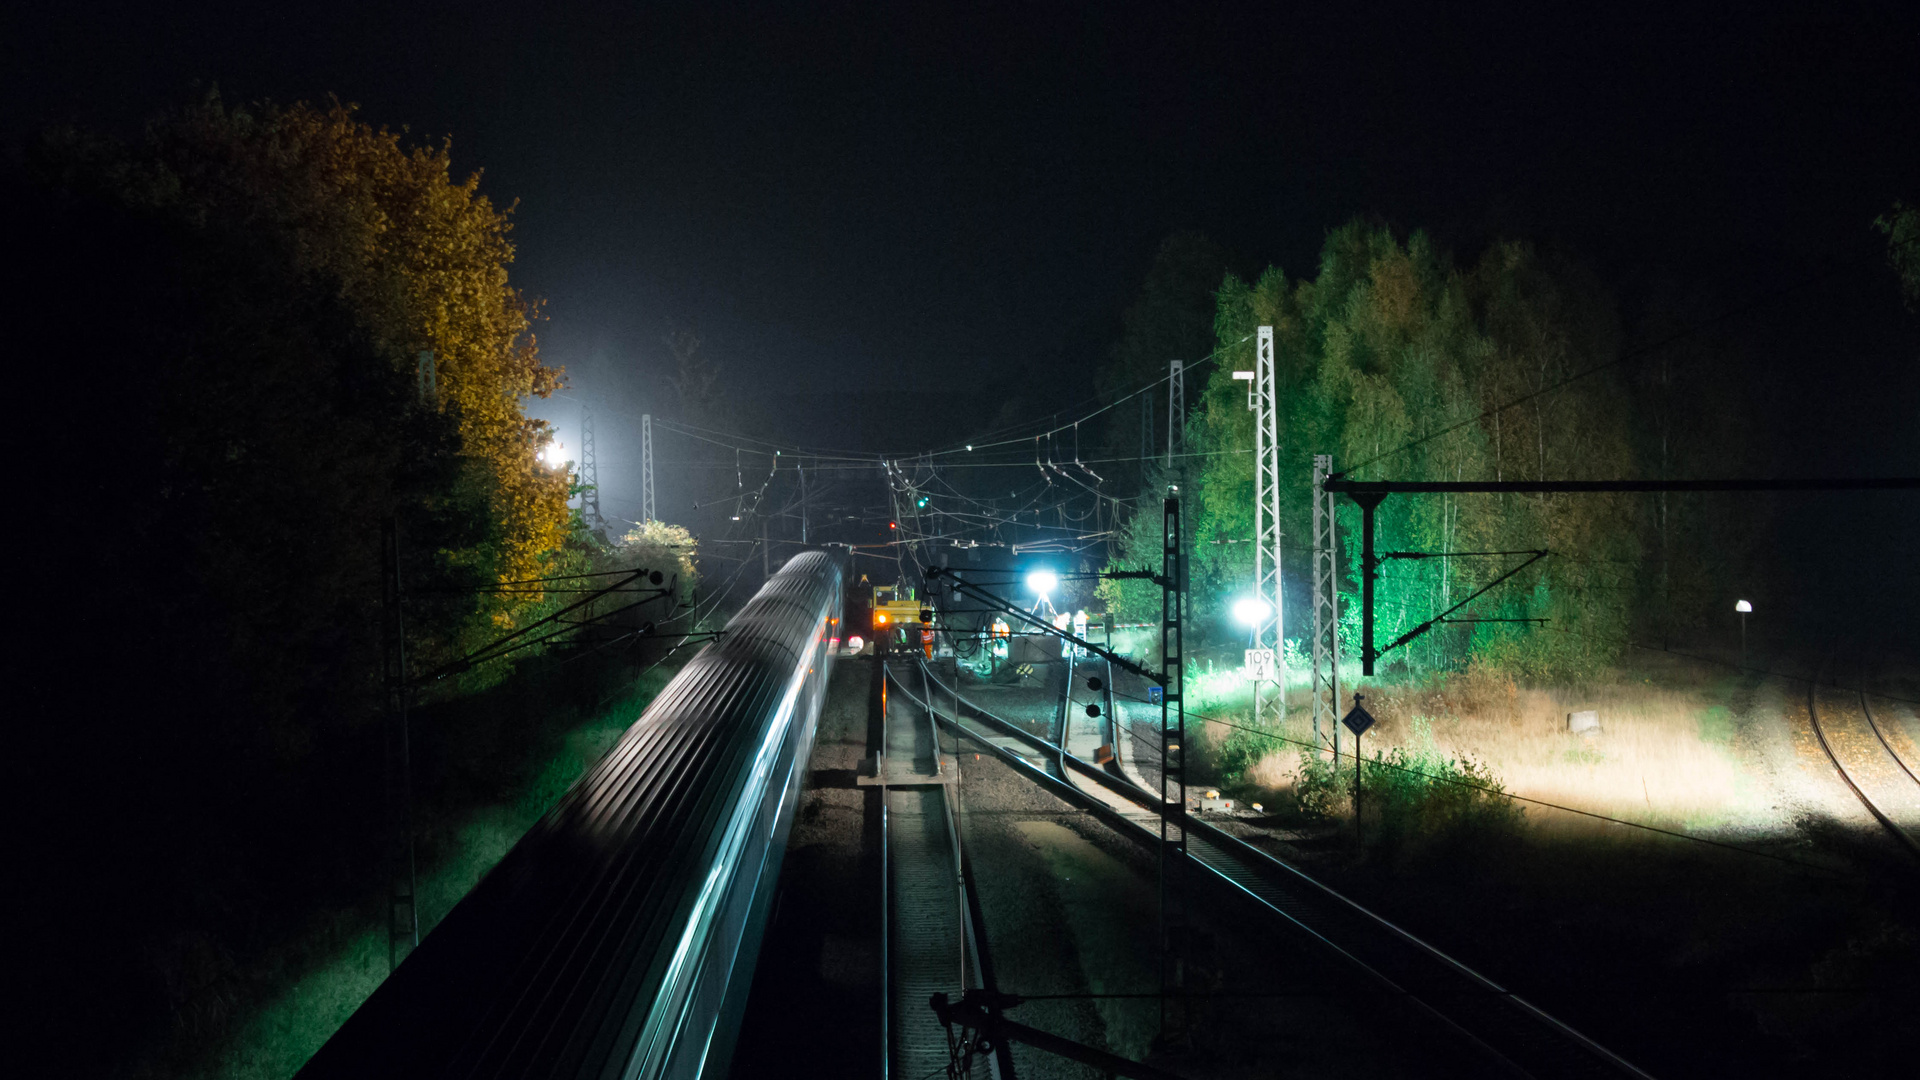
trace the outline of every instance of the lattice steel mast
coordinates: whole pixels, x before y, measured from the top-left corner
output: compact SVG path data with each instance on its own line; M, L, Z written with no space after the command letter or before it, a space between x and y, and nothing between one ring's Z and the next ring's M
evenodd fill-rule
M1273 327L1261 325L1257 332L1257 361L1252 393L1255 416L1255 592L1267 612L1254 627L1252 647L1257 650L1272 650L1271 679L1255 679L1255 720L1258 725L1276 724L1283 718L1285 681L1283 599L1281 557L1279 457L1276 380Z
M582 487L582 518L589 530L602 530L606 525L601 513L597 471L597 458L593 415L590 406L582 402L582 434L580 476Z
M1184 1004L1184 960L1187 930L1182 893L1182 876L1187 855L1185 750L1187 746L1184 718L1184 591L1187 583L1179 487L1172 487L1163 502L1161 661L1160 725L1162 754L1160 835L1161 993L1161 1039L1168 1044L1184 1044L1189 1019Z
M1340 561L1333 493L1325 490L1324 483L1332 473L1332 455L1314 456L1312 476L1312 590L1313 636L1311 652L1312 674L1311 685L1314 740L1317 747L1329 743L1336 758L1339 751L1340 711L1338 671L1339 657L1338 634L1339 607L1338 594Z
M1183 361L1171 360L1168 388L1168 435L1166 457L1166 465L1170 469L1174 466L1176 458L1184 452L1184 382Z
M641 429L641 455L642 519L643 524L656 520L653 439L653 432L650 414L643 414Z

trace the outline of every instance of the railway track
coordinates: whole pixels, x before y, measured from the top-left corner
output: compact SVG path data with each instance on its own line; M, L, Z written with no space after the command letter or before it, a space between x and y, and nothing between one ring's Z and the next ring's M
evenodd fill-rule
M1186 829L1190 860L1206 878L1253 902L1260 910L1305 934L1395 997L1400 998L1481 1050L1494 1070L1531 1077L1648 1077L1645 1072L1528 1002L1292 866L1199 819L1181 813L1177 827ZM936 680L930 680L926 701L914 701L944 727L990 751L1023 776L1071 804L1093 813L1123 834L1150 847L1160 843L1158 797L983 708ZM1008 746L1017 741L1038 752L1027 756ZM912 693L896 682L903 697Z
M1894 747L1872 710L1869 696L1864 687L1855 689L1852 696L1857 700L1839 708L1830 703L1824 720L1819 702L1822 682L1832 661L1830 656L1808 688L1808 714L1811 733L1845 786L1890 836L1915 858L1920 860L1920 841L1898 818L1920 822L1920 780L1913 768ZM1872 738L1867 738L1853 722L1855 711Z
M958 830L955 784L957 764L941 752L934 716L909 694L887 695L889 685L904 691L899 674L882 662L882 736L872 782L881 791L882 905L883 919L881 1076L911 1080L944 1072L950 1058L946 1032L926 1003L934 993L959 996L988 982L986 958L975 942L975 920L968 882L971 874ZM922 692L931 699L923 678Z

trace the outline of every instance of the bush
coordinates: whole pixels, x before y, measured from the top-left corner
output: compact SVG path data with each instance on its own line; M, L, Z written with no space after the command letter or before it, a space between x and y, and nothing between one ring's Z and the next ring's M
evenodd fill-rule
M1485 764L1469 758L1447 757L1432 749L1416 750L1395 747L1385 753L1376 752L1363 768L1361 790L1363 824L1368 842L1377 847L1396 850L1413 842L1486 838L1509 832L1523 820L1523 812L1504 792L1504 786ZM1294 791L1297 806L1303 815L1323 820L1352 815L1353 767L1349 760L1329 761L1313 753L1303 751Z

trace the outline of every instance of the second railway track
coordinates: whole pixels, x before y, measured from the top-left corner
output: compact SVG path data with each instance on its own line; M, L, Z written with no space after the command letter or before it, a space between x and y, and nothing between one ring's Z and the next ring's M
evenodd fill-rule
M1920 780L1911 764L1894 748L1879 720L1873 714L1869 693L1862 687L1831 696L1822 717L1822 683L1831 659L1809 684L1807 702L1809 725L1814 738L1843 783L1881 827L1914 857L1920 860L1920 842L1913 830L1920 822Z
M1181 814L1194 867L1316 941L1394 996L1400 997L1489 1054L1486 1072L1538 1077L1633 1077L1646 1080L1647 1074L1545 1012L1291 866L1198 819ZM1020 774L1068 802L1090 812L1144 845L1159 844L1157 797L973 703L955 689L933 680L928 688L953 703L949 710L900 686L902 694L933 715L936 722L999 757ZM1018 753L1008 744L1026 744L1033 756Z

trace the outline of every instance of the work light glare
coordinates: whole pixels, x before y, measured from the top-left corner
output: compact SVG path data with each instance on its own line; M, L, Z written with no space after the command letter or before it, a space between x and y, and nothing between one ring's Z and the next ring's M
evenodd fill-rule
M1037 570L1030 573L1026 579L1026 583L1030 590L1039 596L1047 596L1057 587L1058 581L1057 576L1049 570Z
M1233 602L1232 609L1233 616L1236 620L1248 626L1255 626L1267 619L1272 611L1271 605L1258 597L1243 597Z

